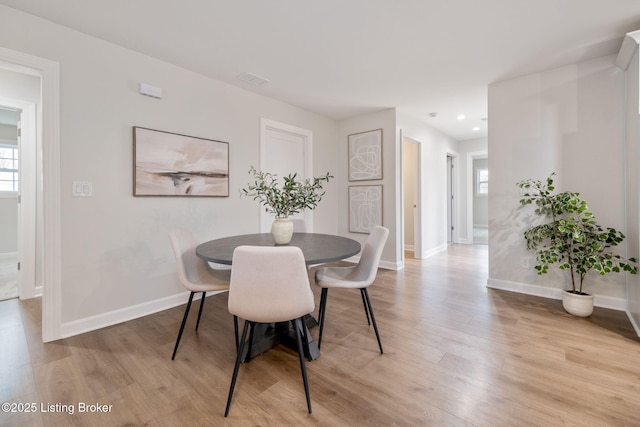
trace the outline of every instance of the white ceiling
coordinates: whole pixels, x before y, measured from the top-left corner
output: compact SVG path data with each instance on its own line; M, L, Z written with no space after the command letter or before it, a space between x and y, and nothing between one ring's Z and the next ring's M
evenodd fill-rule
M625 33L640 29L640 0L373 0L109 0L0 0L6 5L231 84L290 103L335 119L341 119L385 108L397 107L459 140L486 136L487 86L493 82L617 52ZM246 71L270 79L265 85L253 86L236 78ZM455 116L465 113L468 119L459 122ZM438 112L436 119L427 117L432 112Z

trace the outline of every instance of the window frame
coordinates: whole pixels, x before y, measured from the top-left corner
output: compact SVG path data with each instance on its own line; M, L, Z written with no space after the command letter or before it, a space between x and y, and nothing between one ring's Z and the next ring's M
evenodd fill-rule
M481 197L487 197L489 189L489 171L487 167L477 167L475 173L475 195ZM486 179L482 180L480 176L482 172L486 172ZM486 190L480 188L482 183L486 184Z
M20 185L19 172L20 168L19 149L19 145L11 143L13 141L0 140L0 148L8 149L12 149L12 154L11 158L6 158L14 162L14 168L0 168L0 172L4 172L13 173L14 177L11 181L7 180L0 180L4 182L12 182L12 186L15 190L0 190L0 197L5 198L17 197L19 193Z

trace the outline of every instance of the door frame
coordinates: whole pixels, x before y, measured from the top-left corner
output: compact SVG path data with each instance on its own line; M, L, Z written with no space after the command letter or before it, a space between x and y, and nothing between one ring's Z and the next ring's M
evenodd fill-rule
M485 150L481 151L467 152L467 240L469 244L474 244L473 227L473 204L475 188L474 185L474 177L475 173L473 167L473 159L481 159L488 158L488 151Z
M419 140L405 134L400 129L401 154L400 152L401 171L404 171L404 143L406 139L410 143L416 143L418 155L416 175L416 201L415 199L416 207L414 213L414 258L421 259L425 257L422 250L423 246L422 241L423 219L422 211L423 209L422 184L422 142ZM405 264L404 245L404 230L405 226L404 217L404 194L405 182L404 172L400 174L401 185L400 198L401 196L400 205L401 209L400 214L402 229L400 234L401 261L403 266Z
M267 138L267 132L269 130L297 136L302 138L304 142L303 150L304 156L304 176L299 177L302 179L313 178L313 132L310 130L279 122L265 118L260 118L260 170L264 171L267 166L265 163L265 157L263 154L266 146ZM303 215L307 230L307 232L313 232L313 210L309 209L304 209ZM268 232L271 230L263 229L262 215L265 215L265 211L261 207L260 212L260 232Z
M40 133L42 168L39 178L43 184L42 192L43 232L43 259L42 326L42 342L50 342L61 338L61 230L60 201L60 96L60 63L2 47L0 47L0 67L26 74L41 77L41 109L42 115Z
M447 244L452 243L458 243L458 211L459 207L458 194L458 175L457 168L458 158L455 153L447 152L446 157L446 173L447 189L446 193L447 201L446 205L447 225Z

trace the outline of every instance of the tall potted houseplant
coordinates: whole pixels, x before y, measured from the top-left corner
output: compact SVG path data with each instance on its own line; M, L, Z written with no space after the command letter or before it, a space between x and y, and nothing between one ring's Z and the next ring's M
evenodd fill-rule
M546 221L525 230L524 235L528 249L536 253L537 264L535 268L539 274L546 274L551 264L558 264L559 269L568 271L571 279L571 288L563 291L563 307L571 314L586 317L593 312L593 296L583 291L584 277L593 270L603 276L609 273L626 271L632 274L637 274L636 258L626 259L611 250L625 239L624 234L612 228L599 225L584 199L577 193L568 191L556 193L553 182L556 173L552 173L545 181L527 179L517 183L522 195L520 206L535 205L534 213Z
M293 225L288 217L300 212L305 209L315 209L325 193L322 186L334 177L327 172L324 176L303 180L297 179L297 173L286 175L280 185L277 175L257 170L252 166L249 171L252 179L245 188L241 189L241 195L252 197L262 205L266 206L276 217L272 226L271 230L276 244L289 244L293 233Z

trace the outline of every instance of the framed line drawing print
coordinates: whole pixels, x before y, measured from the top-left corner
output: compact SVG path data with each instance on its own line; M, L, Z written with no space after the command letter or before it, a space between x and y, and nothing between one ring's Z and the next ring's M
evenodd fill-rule
M348 135L348 167L349 181L374 180L382 179L382 129L378 129L369 131Z
M229 144L225 142L183 135L139 127L133 127L134 151L134 196L194 196L229 197Z
M349 231L356 233L369 233L372 227L383 224L382 212L383 200L383 189L382 185L366 185L364 186L349 186Z

